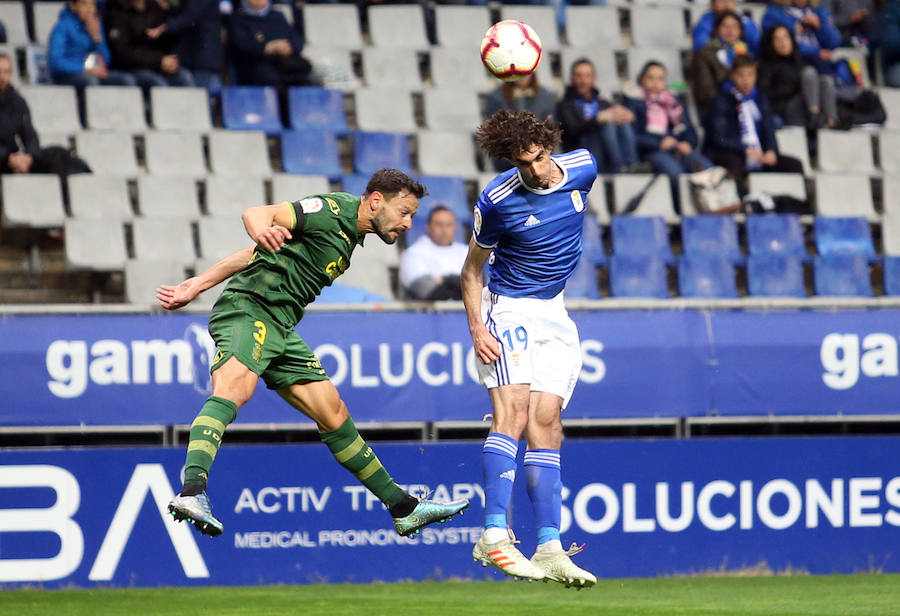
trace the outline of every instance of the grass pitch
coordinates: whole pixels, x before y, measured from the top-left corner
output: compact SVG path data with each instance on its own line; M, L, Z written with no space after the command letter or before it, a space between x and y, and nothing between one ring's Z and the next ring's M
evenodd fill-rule
M514 582L443 582L355 585L228 587L80 590L0 590L0 613L13 615L92 616L114 615L141 616L182 614L220 616L321 615L334 616L477 615L517 614L527 616L582 614L596 616L705 616L875 616L900 614L900 575L863 574L844 576L713 577L647 579L601 580L595 588L578 592L553 584Z

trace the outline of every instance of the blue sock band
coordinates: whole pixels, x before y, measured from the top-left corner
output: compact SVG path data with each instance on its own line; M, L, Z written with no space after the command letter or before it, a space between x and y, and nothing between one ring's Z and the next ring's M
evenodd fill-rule
M538 545L560 538L561 502L560 455L558 450L544 449L527 450L525 454L524 467L526 472L527 490L533 506L538 530Z
M515 475L518 442L508 436L498 433L490 433L486 439L483 448L483 461L485 504L485 527L507 528L507 511L510 503Z

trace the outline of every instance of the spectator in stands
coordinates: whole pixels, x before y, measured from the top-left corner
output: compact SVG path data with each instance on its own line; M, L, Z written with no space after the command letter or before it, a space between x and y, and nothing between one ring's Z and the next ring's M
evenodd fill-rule
M831 0L829 4L833 18L834 25L840 34L840 46L849 46L860 45L870 48L877 42L879 26L876 9L873 0Z
M691 85L694 98L702 115L719 90L722 83L726 78L735 58L748 54L747 44L742 41L743 26L739 15L731 10L716 14L714 25L714 38L710 39L694 56L691 66Z
M587 58L580 58L573 63L570 72L570 81L563 98L556 106L556 116L563 128L562 145L564 151L580 148L590 150L597 162L599 171L610 173L637 171L638 156L633 124L635 115L625 106L613 103L601 97L596 82L593 64Z
M715 163L726 168L734 178L742 195L747 192L747 172L767 171L793 173L802 173L803 169L800 160L779 154L775 135L774 116L766 96L757 90L757 63L750 55L736 58L718 94L711 103L703 121L706 134L704 153Z
M881 17L881 43L884 77L885 84L890 87L900 88L900 0L891 0L885 4ZM890 110L895 113L900 113L896 110Z
M7 43L7 35L5 26L1 20L0 23L0 44L4 44Z
M420 300L461 300L460 274L469 248L464 244L455 240L457 229L457 222L453 213L446 205L438 204L429 210L426 226L426 233L410 246L401 256L399 275L402 287L410 298Z
M763 30L766 31L779 24L786 25L794 35L795 41L801 55L807 63L817 68L820 73L827 74L833 73L832 60L832 50L840 45L840 34L833 24L830 12L816 1L801 0L783 0L772 0L763 17L762 24Z
M194 82L191 73L181 65L175 50L175 40L169 35L151 37L148 32L166 23L168 13L162 8L157 0L111 0L105 16L113 68L132 74L142 88L173 86L192 86Z
M27 103L11 84L12 70L12 60L9 55L0 52L0 159L3 173L60 173L89 172L90 168L82 161L71 155L66 148L58 147L40 148L38 137L32 124Z
M666 69L660 62L651 61L646 63L639 74L638 81L644 93L644 99L628 99L628 105L635 117L634 128L639 156L651 164L654 172L666 174L669 178L673 201L677 211L681 211L679 183L679 174L700 171L714 165L698 151L698 138L684 103L666 88Z
M504 109L529 111L533 113L539 118L544 119L553 115L556 102L554 94L540 85L536 72L517 81L503 83L485 97L485 119L489 118L497 111ZM502 158L491 161L496 171L501 171L511 168L510 163Z
M773 111L784 125L808 127L812 129L835 126L837 122L837 99L834 78L829 75L820 75L814 67L805 64L795 43L792 32L785 25L779 24L765 32L762 43L761 59L759 69L759 90L768 97Z
M711 0L710 10L702 15L693 28L693 51L698 51L706 44L713 34L715 18L719 14L725 12L737 12L736 0ZM742 40L747 44L749 49L754 55L758 55L760 47L761 37L760 30L750 15L739 15L743 28Z
M134 76L119 71L107 69L110 63L110 54L101 22L97 14L97 0L71 0L60 12L59 19L51 31L48 48L48 65L53 82L57 84L74 85L80 89L89 85L137 85Z
M299 32L290 26L279 11L273 10L270 0L242 0L240 6L230 18L228 24L228 36L232 59L238 83L244 85L274 86L283 91L285 87L312 84L310 75L312 67L309 61L300 54L305 43Z
M189 0L181 3L181 10L175 15L170 17L165 23L147 31L147 36L155 39L166 33L177 40L177 53L180 64L190 71L196 85L206 88L212 94L218 94L223 84L219 75L222 65L222 24L218 0Z

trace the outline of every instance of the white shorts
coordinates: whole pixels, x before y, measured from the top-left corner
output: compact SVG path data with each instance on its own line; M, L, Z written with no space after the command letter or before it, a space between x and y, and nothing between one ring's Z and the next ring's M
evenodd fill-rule
M580 342L577 328L565 309L562 293L551 299L523 298L512 298L491 293L488 288L484 288L482 296L482 318L488 329L501 344L501 357L490 364L483 364L476 356L479 379L488 389L511 384L529 384L531 391L549 392L562 397L564 409L571 396L582 367Z

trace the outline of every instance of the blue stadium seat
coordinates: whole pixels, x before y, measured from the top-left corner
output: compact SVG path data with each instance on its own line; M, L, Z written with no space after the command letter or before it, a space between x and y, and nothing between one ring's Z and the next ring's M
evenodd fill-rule
M285 131L281 136L281 147L283 168L287 173L317 175L324 175L333 180L339 179L342 174L336 135L328 131L312 129Z
M289 116L291 125L294 129L305 129L309 128L327 130L342 136L349 132L344 109L343 96L341 91L318 87L291 87L288 93Z
M342 191L355 195L360 195L364 194L366 188L371 175L355 174L343 174L341 181Z
M678 276L680 292L683 297L726 298L737 298L737 292L732 259L726 255L701 254L685 254L678 264Z
M737 229L735 221L731 216L713 215L706 216L691 216L682 218L681 227L683 251L685 255L699 255L722 256L728 259L734 264L742 264L744 259L739 246L737 236Z
M357 174L371 174L381 168L392 167L411 174L411 157L409 147L409 139L407 135L396 133L380 133L359 131L355 133L354 154L354 169Z
M807 297L804 281L803 264L802 257L795 255L771 254L751 254L747 262L748 287L750 296L771 297Z
M269 87L230 86L222 88L222 103L223 121L225 128L233 130L257 130L264 131L268 134L279 133L284 129L280 118L278 98L275 88Z
M453 211L459 222L463 225L471 225L473 213L472 205L469 201L466 188L465 181L462 177L454 176L430 176L421 175L415 178L426 186L428 193L420 202L419 211L424 213L437 203L442 203L446 205Z
M587 258L583 255L571 276L566 283L565 295L570 298L599 299L600 297L596 266Z
M332 283L332 285L324 287L315 301L320 304L339 303L389 302L390 299L364 289L348 285L344 285L339 283Z
M669 298L665 257L646 254L614 254L610 259L610 276L611 294L615 297L648 297L664 299Z
M669 241L668 230L663 217L645 217L613 216L611 220L611 226L613 253L620 256L633 255L658 256L670 265L674 260Z
M607 257L603 242L600 226L595 216L588 213L584 216L583 229L583 257L588 259L595 267L605 265L607 261Z
M900 295L900 256L886 256L884 263L884 291L886 295Z
M811 260L805 248L802 226L798 216L791 214L780 215L771 214L747 216L746 225L748 248L750 256L776 255L801 257L805 261Z
M816 257L814 267L814 285L816 294L823 296L854 296L871 297L873 294L868 264L866 256L862 254L842 253L831 253Z
M816 248L819 255L844 254L855 254L862 255L871 261L877 259L872 238L870 225L866 218L860 217L816 217L814 231Z

